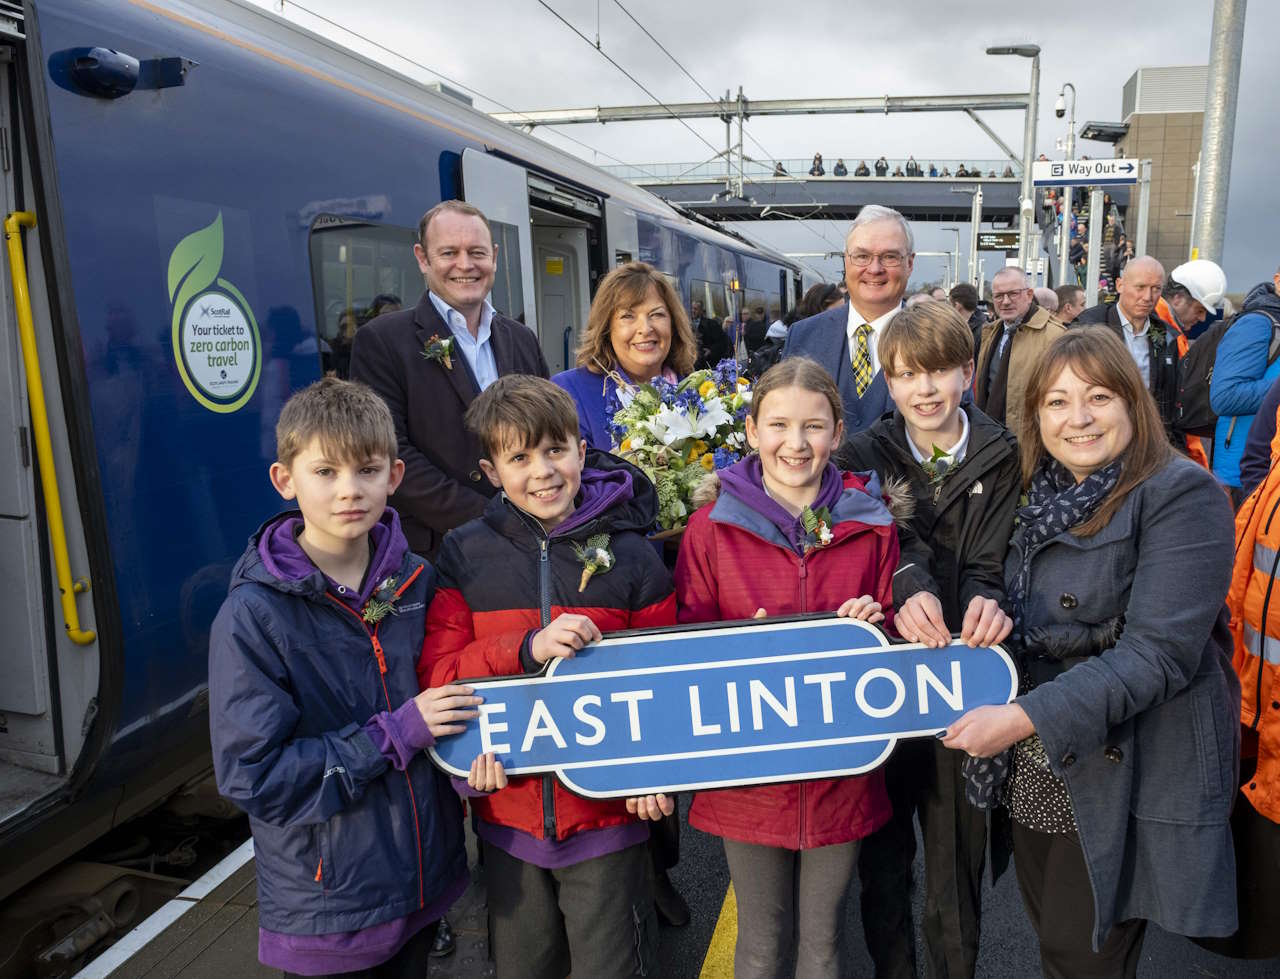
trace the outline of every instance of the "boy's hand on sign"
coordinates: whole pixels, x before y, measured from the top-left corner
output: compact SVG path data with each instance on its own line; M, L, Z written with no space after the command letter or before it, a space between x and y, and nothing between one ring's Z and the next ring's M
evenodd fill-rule
M941 648L951 643L951 636L946 626L940 601L934 594L921 590L901 604L896 611L895 624L899 634L906 640L934 648Z
M476 790L484 792L493 792L506 787L508 780L502 763L496 759L496 755L492 751L480 755L473 760L467 781L469 786Z
M580 649L592 642L599 641L602 637L600 630L590 618L581 614L563 613L533 636L530 647L530 654L536 662L543 664L556 657L570 658Z
M767 611L763 607L759 607L751 618L756 619L762 619L767 618Z
M479 711L470 709L483 702L483 697L473 696L474 688L459 684L449 684L444 686L425 689L413 699L433 738L462 733L465 729L465 722L475 718Z
M990 646L1005 639L1011 631L1013 624L1011 619L1000 607L999 603L994 599L975 596L971 601L965 613L960 638L972 648L983 646Z
M869 595L864 595L860 597L847 599L837 610L837 616L853 618L874 624L883 621L885 617L880 604Z
M629 813L636 814L642 819L656 821L675 812L675 799L660 793L655 795L632 797L626 798L626 806Z

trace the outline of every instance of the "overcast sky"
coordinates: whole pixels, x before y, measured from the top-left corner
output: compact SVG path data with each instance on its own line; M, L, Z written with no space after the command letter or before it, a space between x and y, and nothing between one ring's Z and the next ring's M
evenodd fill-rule
M1065 135L1066 121L1054 118L1053 103L1064 81L1074 83L1078 94L1076 121L1120 121L1121 86L1139 66L1207 63L1213 0L1026 0L1016 9L996 1L846 0L758 3L735 0L623 0L624 7L712 94L742 88L750 99L964 94L1027 91L1030 61L984 55L987 45L1032 42L1043 48L1037 151L1060 159L1054 142ZM587 44L536 0L472 0L465 2L308 0L284 3L284 16L417 78L448 77L484 93L475 106L491 111L650 103L650 98L593 48L598 26L600 47L662 101L701 101L704 94L634 23L614 0L547 0L547 4L591 40ZM1274 274L1278 260L1280 131L1273 111L1280 74L1272 40L1280 27L1280 2L1255 0L1248 10L1231 180L1224 266L1234 293ZM819 149L829 164L879 156L994 160L1003 155L989 137L962 113L754 118L748 122L747 155L775 158L809 157ZM712 120L671 121L539 128L537 136L600 164L703 161L724 145L724 125ZM843 238L844 225L827 222L754 222L747 233L784 251L825 251ZM1016 152L1022 150L1022 112L991 112L984 118ZM917 250L948 249L954 237L932 225L916 224ZM434 75L333 28L308 11L331 19L433 70ZM916 264L916 280L940 278L942 260L922 258ZM1110 144L1077 141L1076 155L1111 156ZM279 13L279 0L253 0ZM822 270L838 276L838 264L827 261Z

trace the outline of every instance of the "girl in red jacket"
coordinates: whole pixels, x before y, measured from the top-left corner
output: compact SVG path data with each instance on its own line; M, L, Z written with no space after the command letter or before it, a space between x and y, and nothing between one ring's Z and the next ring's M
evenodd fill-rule
M897 534L874 473L840 473L829 459L843 432L841 398L831 377L817 362L797 357L781 361L758 381L746 425L748 440L757 453L719 473L719 498L693 515L684 534L675 573L680 622L699 622L825 611L888 625L892 578L899 557ZM740 979L775 975L779 964L795 954L796 976L836 977L844 895L856 863L859 842L886 822L891 812L880 771L868 775L699 793L690 809L689 824L722 837L738 905L735 975Z

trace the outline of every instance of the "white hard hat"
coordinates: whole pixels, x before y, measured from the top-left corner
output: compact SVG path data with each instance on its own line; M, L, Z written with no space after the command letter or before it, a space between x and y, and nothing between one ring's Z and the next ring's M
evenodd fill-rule
M1227 287L1226 276L1220 266L1210 260L1196 259L1175 267L1170 276L1172 281L1184 287L1192 297L1208 310L1217 309L1222 303Z

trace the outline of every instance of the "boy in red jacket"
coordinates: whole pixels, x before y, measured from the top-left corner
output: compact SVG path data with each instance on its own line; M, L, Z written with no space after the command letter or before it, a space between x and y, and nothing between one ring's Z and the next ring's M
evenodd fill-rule
M439 586L428 612L427 632L418 671L424 688L458 676L471 678L540 672L551 658L571 656L607 631L673 625L676 619L672 579L645 534L657 520L657 493L639 469L613 456L585 448L572 398L549 380L513 374L494 382L469 407L465 421L484 446L481 470L502 492L488 503L483 515L447 534L437 558ZM562 979L567 975L614 977L653 974L656 924L648 879L645 820L674 812L674 800L661 795L610 801L587 800L568 792L552 775L508 778L492 754L474 764L469 787L481 793L474 801L486 871L492 950L499 977Z

